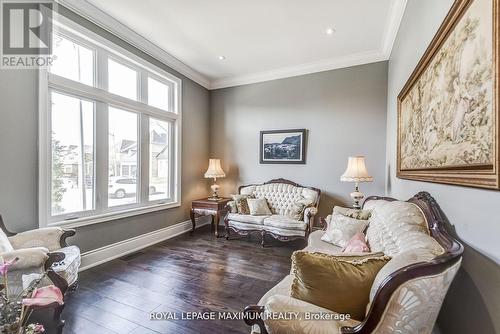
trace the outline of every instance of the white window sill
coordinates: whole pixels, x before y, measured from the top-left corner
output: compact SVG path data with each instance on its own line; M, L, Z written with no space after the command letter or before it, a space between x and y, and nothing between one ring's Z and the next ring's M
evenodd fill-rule
M158 211L164 210L177 207L180 207L181 203L179 202L172 202L174 203L159 204L151 206L145 207L132 208L124 210L117 212L111 212L103 214L91 216L92 217L83 217L75 219L70 220L66 220L48 223L46 227L58 227L73 228L85 226L104 222L116 220L124 218L143 214Z

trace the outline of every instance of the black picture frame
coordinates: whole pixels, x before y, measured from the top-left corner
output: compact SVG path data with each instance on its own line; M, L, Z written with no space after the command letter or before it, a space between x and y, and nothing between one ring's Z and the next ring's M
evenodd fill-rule
M260 164L306 164L306 143L307 129L286 129L284 130L268 130L260 131L260 148L259 152L260 156ZM298 158L282 158L278 157L274 158L269 158L269 150L265 151L264 145L301 145L298 148ZM273 134L278 141L285 137L281 142L269 143L268 141L272 140ZM285 141L295 142L297 140L291 137L299 136L298 144L292 143L285 143ZM290 154L290 153L280 149L276 154ZM292 152L291 154L296 154Z

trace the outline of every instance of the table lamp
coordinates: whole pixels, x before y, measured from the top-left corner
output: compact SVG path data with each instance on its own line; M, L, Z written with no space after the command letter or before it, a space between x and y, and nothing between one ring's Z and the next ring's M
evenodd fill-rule
M209 165L207 170L204 175L205 178L213 178L213 183L211 187L213 193L211 197L207 199L216 201L219 200L218 191L220 187L220 186L216 184L216 179L225 177L225 174L221 167L220 160L221 159L209 159Z
M359 182L373 182L373 177L369 175L365 165L365 161L364 156L356 156L354 157L348 157L348 164L347 168L344 173L339 179L343 182L355 182L355 191L350 194L350 195L353 200L353 208L357 209L361 208L360 201L364 198L364 194L359 191Z

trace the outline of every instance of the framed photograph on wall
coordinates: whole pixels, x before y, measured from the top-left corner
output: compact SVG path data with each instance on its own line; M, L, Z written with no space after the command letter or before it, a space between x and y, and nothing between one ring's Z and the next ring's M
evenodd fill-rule
M498 12L500 0L456 0L435 36L412 74L398 96L397 176L400 178L494 189L499 189L499 128L498 88L499 70L499 28Z
M260 164L305 164L306 142L306 129L294 129L290 130L269 130L260 132Z

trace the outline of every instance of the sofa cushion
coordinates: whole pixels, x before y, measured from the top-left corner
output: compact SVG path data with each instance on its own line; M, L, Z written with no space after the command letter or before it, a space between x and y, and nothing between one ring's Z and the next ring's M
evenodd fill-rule
M265 198L254 199L248 198L247 201L251 216L252 215L264 215L268 216L272 214L268 206Z
M311 201L311 203L316 203L318 194L317 191L307 188L294 186L289 184L281 183L268 183L270 184L254 185L241 188L240 193L243 195L252 195L256 198L266 198L267 202L272 213L285 216L289 215L293 204L302 199L306 199Z
M390 258L380 254L371 254L364 256L350 256L346 254L337 256L320 253L313 253L302 251L297 251L292 254L293 280L291 290L291 296L335 312L350 314L351 318L362 321L364 318L366 306L369 301L370 289L377 274Z
M321 230L317 230L309 234L308 245L303 249L304 251L317 252L328 254L337 255L342 252L342 248L331 244L321 240L321 238L324 233L325 232Z
M360 220L348 217L338 213L334 213L322 238L323 241L327 242L340 247L345 247L351 238L357 233L364 231L368 224L368 220Z
M228 219L232 221L261 225L263 224L265 218L269 217L267 216L257 216L247 215L236 213L229 213L228 215Z
M429 234L426 221L424 216L420 209L415 204L401 201L369 201L366 206L373 209L366 235L372 253L380 251L392 257L406 251L420 249L427 249L437 254L441 254L443 249L436 240L432 238Z
M277 215L273 215L264 219L264 225L278 228L283 229L294 230L298 230L305 231L307 227L307 224L306 224L302 221L295 220L287 216Z

